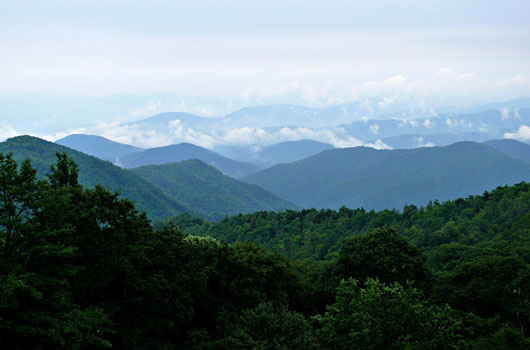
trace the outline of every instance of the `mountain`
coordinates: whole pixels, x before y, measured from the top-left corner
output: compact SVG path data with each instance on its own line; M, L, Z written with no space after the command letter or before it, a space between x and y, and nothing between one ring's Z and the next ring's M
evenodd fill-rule
M125 125L134 125L143 128L150 128L159 131L167 131L169 127L174 127L183 126L187 128L200 129L211 125L211 123L220 120L220 118L210 118L204 117L182 112L168 112L164 113L160 113L144 119L124 124Z
M327 150L316 155L290 164L281 164L248 176L241 180L259 186L301 207L334 208L345 206L352 208L362 207L369 209L401 208L407 204L425 205L432 199L444 200L481 193L501 185L530 180L530 164L501 153L489 146L472 142L462 142L443 147L434 147L405 150L378 150L362 147Z
M150 117L140 120L129 123L130 124L158 124L162 123L163 124L167 123L176 119L180 120L181 122L192 123L198 123L203 122L209 119L209 118L199 116L188 113L182 112L166 112L164 113L159 113Z
M214 152L202 147L187 143L182 143L163 147L153 148L127 155L119 159L121 165L125 168L134 168L146 165L156 165L179 162L185 160L194 159L198 159L216 168L226 175L230 176L234 178L239 178L260 170L259 168L251 164L230 159L222 156Z
M312 156L324 150L333 149L333 145L313 140L299 140L295 141L288 141L282 142L268 146L250 145L235 145L219 146L215 148L216 151L226 157L250 163L262 168L267 168L280 163L288 163Z
M268 162L274 164L285 163L289 163L312 156L324 150L333 149L333 145L312 140L301 140L297 141L287 141L265 147L255 154L252 157L262 162Z
M141 151L142 149L137 147L112 141L103 137L95 135L79 134L72 134L56 141L57 144L65 146L96 157L104 160L108 160L113 162L118 158L131 153Z
M92 187L99 183L113 191L119 190L122 196L134 201L138 209L146 212L151 219L164 218L183 212L194 212L184 205L169 197L161 190L143 178L126 170L119 168L111 163L66 147L34 137L26 136L19 136L0 143L0 152L5 153L12 152L14 159L20 162L27 158L31 160L33 167L37 169L38 178L44 178L49 171L51 165L56 163L55 152L64 152L74 159L79 168L79 181L83 186Z
M486 133L474 132L468 132L466 133L446 133L425 135L415 134L407 134L386 138L382 138L381 141L385 144L394 149L409 149L422 147L441 146L446 146L458 142L464 141L483 142L491 139L495 136ZM375 142L375 140L370 142Z
M194 159L180 162L161 165L151 165L130 169L130 171L144 178L159 187L169 196L200 212L202 216L214 219L219 219L229 215L259 211L274 211L282 209L292 209L296 207L290 203L257 186L245 183L224 175L218 170L199 160Z
M496 149L497 150L514 158L522 160L530 163L530 145L526 143L511 139L500 139L496 140L490 140L483 143L487 145Z

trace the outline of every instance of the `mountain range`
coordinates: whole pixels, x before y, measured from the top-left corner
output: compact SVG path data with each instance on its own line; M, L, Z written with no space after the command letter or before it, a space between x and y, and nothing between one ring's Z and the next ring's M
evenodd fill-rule
M234 178L239 178L260 170L257 166L247 163L230 159L222 156L205 148L188 143L182 143L163 147L152 148L138 152L132 153L119 158L119 165L125 168L133 168L148 165L156 165L179 162L185 160L194 159L198 159L216 168L225 174Z
M0 152L5 154L11 152L14 159L20 162L27 158L31 160L32 165L37 171L38 178L44 178L49 171L51 165L56 163L56 152L64 152L74 160L79 168L79 181L83 186L91 187L100 184L114 191L120 191L121 195L134 201L138 209L146 212L152 219L163 218L183 212L195 213L193 210L166 195L163 191L143 178L122 168L116 166L111 163L61 145L30 136L19 136L0 143Z
M260 148L285 141L308 139L332 144L337 147L377 144L379 148L414 148L432 144L442 146L461 141L474 141L481 142L489 139L502 138L507 133L515 133L521 126L530 125L530 99L519 99L500 103L496 103L470 108L430 110L416 110L398 109L380 110L377 104L367 101L321 108L315 108L292 105L275 105L253 106L240 109L221 117L205 117L184 113L163 113L125 124L129 128L135 128L149 135L176 143L183 142L195 143L200 140L208 147L231 158L240 159L235 151L240 147L255 151Z
M305 159L293 163L277 165L246 177L241 180L259 186L295 204L305 208L337 208L344 206L352 208L363 207L367 209L399 209L408 204L425 205L432 199L444 200L481 193L486 190L490 190L500 185L511 184L522 181L530 181L530 163L501 152L485 144L470 142L461 142L443 147L427 147L408 150L377 150L365 147L359 147L327 150Z
M146 212L151 219L164 219L183 212L211 219L218 219L225 216L262 210L276 210L297 207L256 186L244 183L224 175L214 168L198 160L183 162L176 164L157 165L128 170L119 167L111 163L61 145L30 136L19 136L0 143L0 153L13 153L13 158L20 162L28 157L36 169L39 178L44 178L49 171L51 165L56 163L56 152L63 152L74 159L79 168L79 183L90 188L100 184L114 191L120 191L122 197L129 198L135 202L138 209Z
M121 157L127 154L137 152L142 150L142 148L116 142L97 135L76 134L71 134L54 142L56 143L79 151L99 158L113 162L117 161Z
M234 179L221 173L221 172L199 160L193 159L170 164L144 166L137 168L130 169L131 172L144 178L160 188L169 196L198 212L201 216L213 219L220 219L227 216L258 211L275 211L285 209L293 209L298 208L288 202L257 186L248 184Z

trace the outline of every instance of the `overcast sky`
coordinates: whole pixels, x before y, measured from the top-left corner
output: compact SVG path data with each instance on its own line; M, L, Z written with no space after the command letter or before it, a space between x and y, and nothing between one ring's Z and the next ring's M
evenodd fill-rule
M246 104L289 103L322 106L354 101L364 97L378 97L393 101L423 101L434 105L476 103L503 100L530 95L530 1L467 0L421 1L313 1L268 0L264 1L129 1L125 0L91 1L47 1L0 0L0 94L51 94L99 97L110 95L135 94L154 96L158 94L175 94L175 102L163 105L155 98L142 101L147 114L158 110L181 109L206 115L220 115ZM142 106L137 106L128 112L121 112L121 118L131 117ZM0 116L4 122L13 122L6 116Z

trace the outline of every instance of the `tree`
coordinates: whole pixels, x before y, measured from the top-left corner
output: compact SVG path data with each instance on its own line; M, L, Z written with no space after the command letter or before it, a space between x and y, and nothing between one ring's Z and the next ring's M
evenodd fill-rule
M285 306L276 307L270 302L259 304L256 308L245 310L235 323L235 328L230 336L222 341L222 346L227 349L270 350L309 350L316 349L316 345L312 329L309 323L302 314L291 311Z
M344 350L355 349L457 349L459 341L459 322L453 318L451 309L448 305L441 306L431 305L424 300L422 292L410 286L406 288L396 282L385 284L375 279L367 279L363 288L357 280L350 279L346 281L342 281L338 289L335 303L329 307L325 315L316 317L319 327L317 331L317 339L322 349Z
M432 274L427 265L427 258L420 250L410 244L392 230L382 230L345 239L342 243L333 273L337 280L351 278L357 279L361 284L368 278L377 278L384 283L398 282L405 286L410 280L417 288L428 289L432 282Z
M56 216L58 212L45 213L49 208L45 205L53 198L57 198L54 191L47 182L36 182L36 173L28 160L23 162L20 169L10 155L0 155L0 235L2 242L0 261L0 347L14 349L41 348L76 349L110 347L110 343L103 338L108 332L107 326L108 318L99 307L80 307L75 301L69 284L78 271L77 265L73 264L77 250L72 244L72 230L69 226L52 227L40 218Z

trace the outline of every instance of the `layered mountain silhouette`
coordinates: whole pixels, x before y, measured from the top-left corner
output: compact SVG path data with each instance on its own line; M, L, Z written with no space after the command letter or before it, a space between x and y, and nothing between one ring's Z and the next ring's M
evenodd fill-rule
M56 163L56 152L64 152L74 159L79 168L79 181L83 186L94 187L97 183L114 191L120 191L121 195L134 201L138 209L146 212L152 219L168 217L183 212L195 213L192 209L168 196L162 190L143 178L111 163L61 145L30 136L19 136L0 143L0 152L5 153L13 152L13 158L20 162L27 158L31 160L33 167L37 169L38 177L44 178L49 171L51 165Z
M160 188L170 197L183 203L198 212L203 216L214 219L219 219L229 215L259 211L272 211L284 209L294 209L296 206L256 186L239 181L223 174L218 170L199 160L194 159L180 162L160 165L151 165L130 169L130 171L148 180Z
M301 207L334 208L345 206L352 208L363 207L367 209L384 209L401 208L407 204L425 205L432 199L444 200L481 193L501 185L510 184L522 181L530 181L530 163L514 158L487 145L471 142L460 142L444 147L427 147L409 150L378 150L362 147L327 150L308 158L289 164L280 164L243 178L246 182L257 185Z
M519 141L511 139L501 139L497 140L490 140L483 143L494 148L499 151L512 157L518 159L528 162L530 162L530 145L526 143Z
M116 142L100 136L83 134L73 134L55 141L56 143L102 159L114 162L119 158L127 154L137 152L142 150L142 148Z
M134 168L146 165L156 165L179 162L185 160L194 159L198 159L219 170L224 174L237 179L260 170L257 166L247 163L230 159L222 156L205 148L188 143L181 143L175 145L153 148L123 156L119 161L121 166L125 168Z

